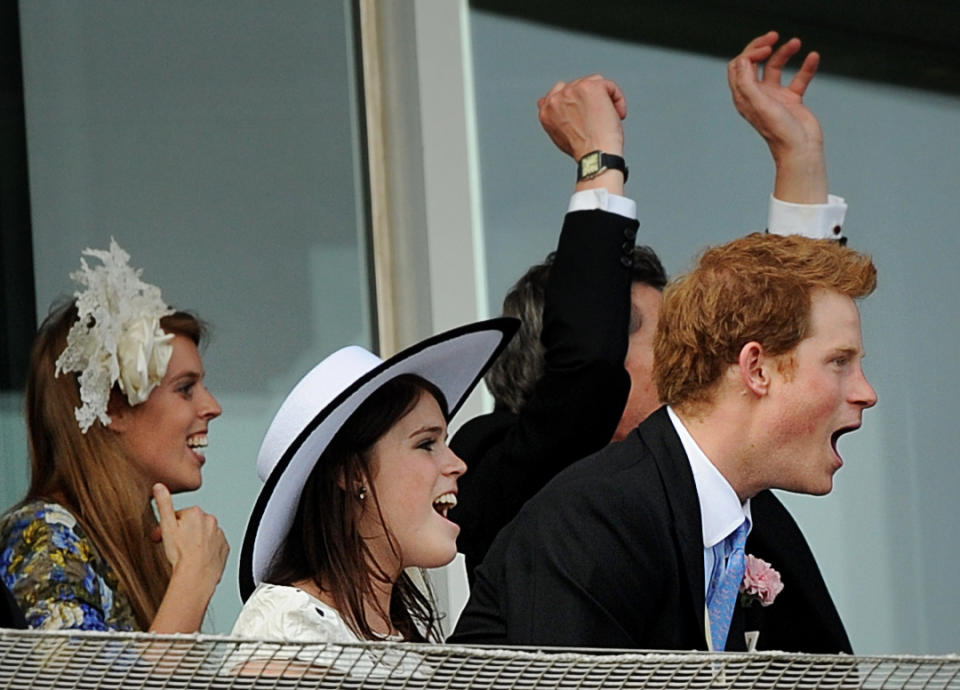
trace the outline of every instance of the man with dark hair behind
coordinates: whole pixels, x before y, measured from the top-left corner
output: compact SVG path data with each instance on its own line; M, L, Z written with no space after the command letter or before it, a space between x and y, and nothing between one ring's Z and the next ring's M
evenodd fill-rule
M506 408L514 414L519 414L533 397L536 385L544 377L546 350L541 339L546 288L556 253L552 251L542 263L531 266L510 289L504 298L502 310L503 315L519 318L522 325L517 334L484 377L488 389L498 405ZM654 250L647 246L635 246L630 256L631 266L627 269L632 284L643 284L662 292L667 282L666 272ZM631 306L629 334L638 332L644 320L640 310Z
M465 556L470 581L499 531L519 512L524 503L568 465L624 437L661 404L653 383L653 336L666 276L658 257L650 247L633 247L637 228L635 203L623 196L625 172L612 167L578 181L555 253L526 272L504 299L503 314L521 318L521 330L485 378L496 403L495 411L464 424L450 443L471 469L460 481L459 505L449 514L462 527L457 547ZM773 50L778 35L773 31L752 41L730 65L729 76L736 107L770 145L777 172L768 228L781 234L801 232L816 237L838 237L846 205L837 197L828 197L820 125L801 99L818 66L818 54L810 53L789 86L780 86L780 70L801 47L796 38ZM558 147L578 161L598 150L621 157L624 149L622 119L626 114L626 101L617 84L596 75L565 84L559 83L539 102L541 123ZM767 524L786 524L810 554L797 527L772 493L762 496L778 516ZM835 615L837 629L835 651L850 647ZM757 80L758 65L765 62L763 79Z

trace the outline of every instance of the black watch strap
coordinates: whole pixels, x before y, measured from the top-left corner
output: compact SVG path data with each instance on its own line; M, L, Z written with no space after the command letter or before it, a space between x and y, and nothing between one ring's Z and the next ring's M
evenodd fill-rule
M603 172L608 169L613 169L620 170L623 174L625 183L628 178L628 168L623 157L613 154L604 153L598 149L585 155L578 161L577 174L577 181L592 179Z

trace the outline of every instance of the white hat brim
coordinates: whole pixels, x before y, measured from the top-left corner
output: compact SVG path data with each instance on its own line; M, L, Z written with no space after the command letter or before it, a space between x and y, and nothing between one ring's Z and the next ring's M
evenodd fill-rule
M389 380L403 374L415 374L434 384L445 396L452 417L518 328L518 320L502 317L455 328L422 341L383 361L359 347L345 348L329 356L302 379L289 394L268 429L257 461L262 476L268 474L248 523L240 558L240 592L244 602L267 574L277 550L289 532L304 484L332 438L363 401Z

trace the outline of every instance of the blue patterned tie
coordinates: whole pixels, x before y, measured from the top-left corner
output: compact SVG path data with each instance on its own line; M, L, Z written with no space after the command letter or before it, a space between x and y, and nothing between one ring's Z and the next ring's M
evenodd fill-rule
M744 549L747 533L749 528L748 521L744 520L730 537L730 549L725 568L712 584L712 593L708 607L714 651L724 651L734 609L744 575L746 563Z

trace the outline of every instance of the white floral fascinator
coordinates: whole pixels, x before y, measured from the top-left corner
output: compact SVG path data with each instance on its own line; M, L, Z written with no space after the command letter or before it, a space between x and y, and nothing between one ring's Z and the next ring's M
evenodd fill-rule
M131 406L144 402L152 390L163 380L173 349L173 335L165 333L160 326L160 319L174 311L163 302L160 288L140 281L141 270L135 270L129 264L129 255L111 238L109 251L86 249L83 254L100 260L102 265L90 268L85 259L81 257L81 270L71 273L70 277L86 290L76 292L78 316L67 337L67 346L56 362L55 376L66 372L78 372L81 406L74 411L83 434L98 419L105 426L111 422L107 409L111 387L117 382Z

